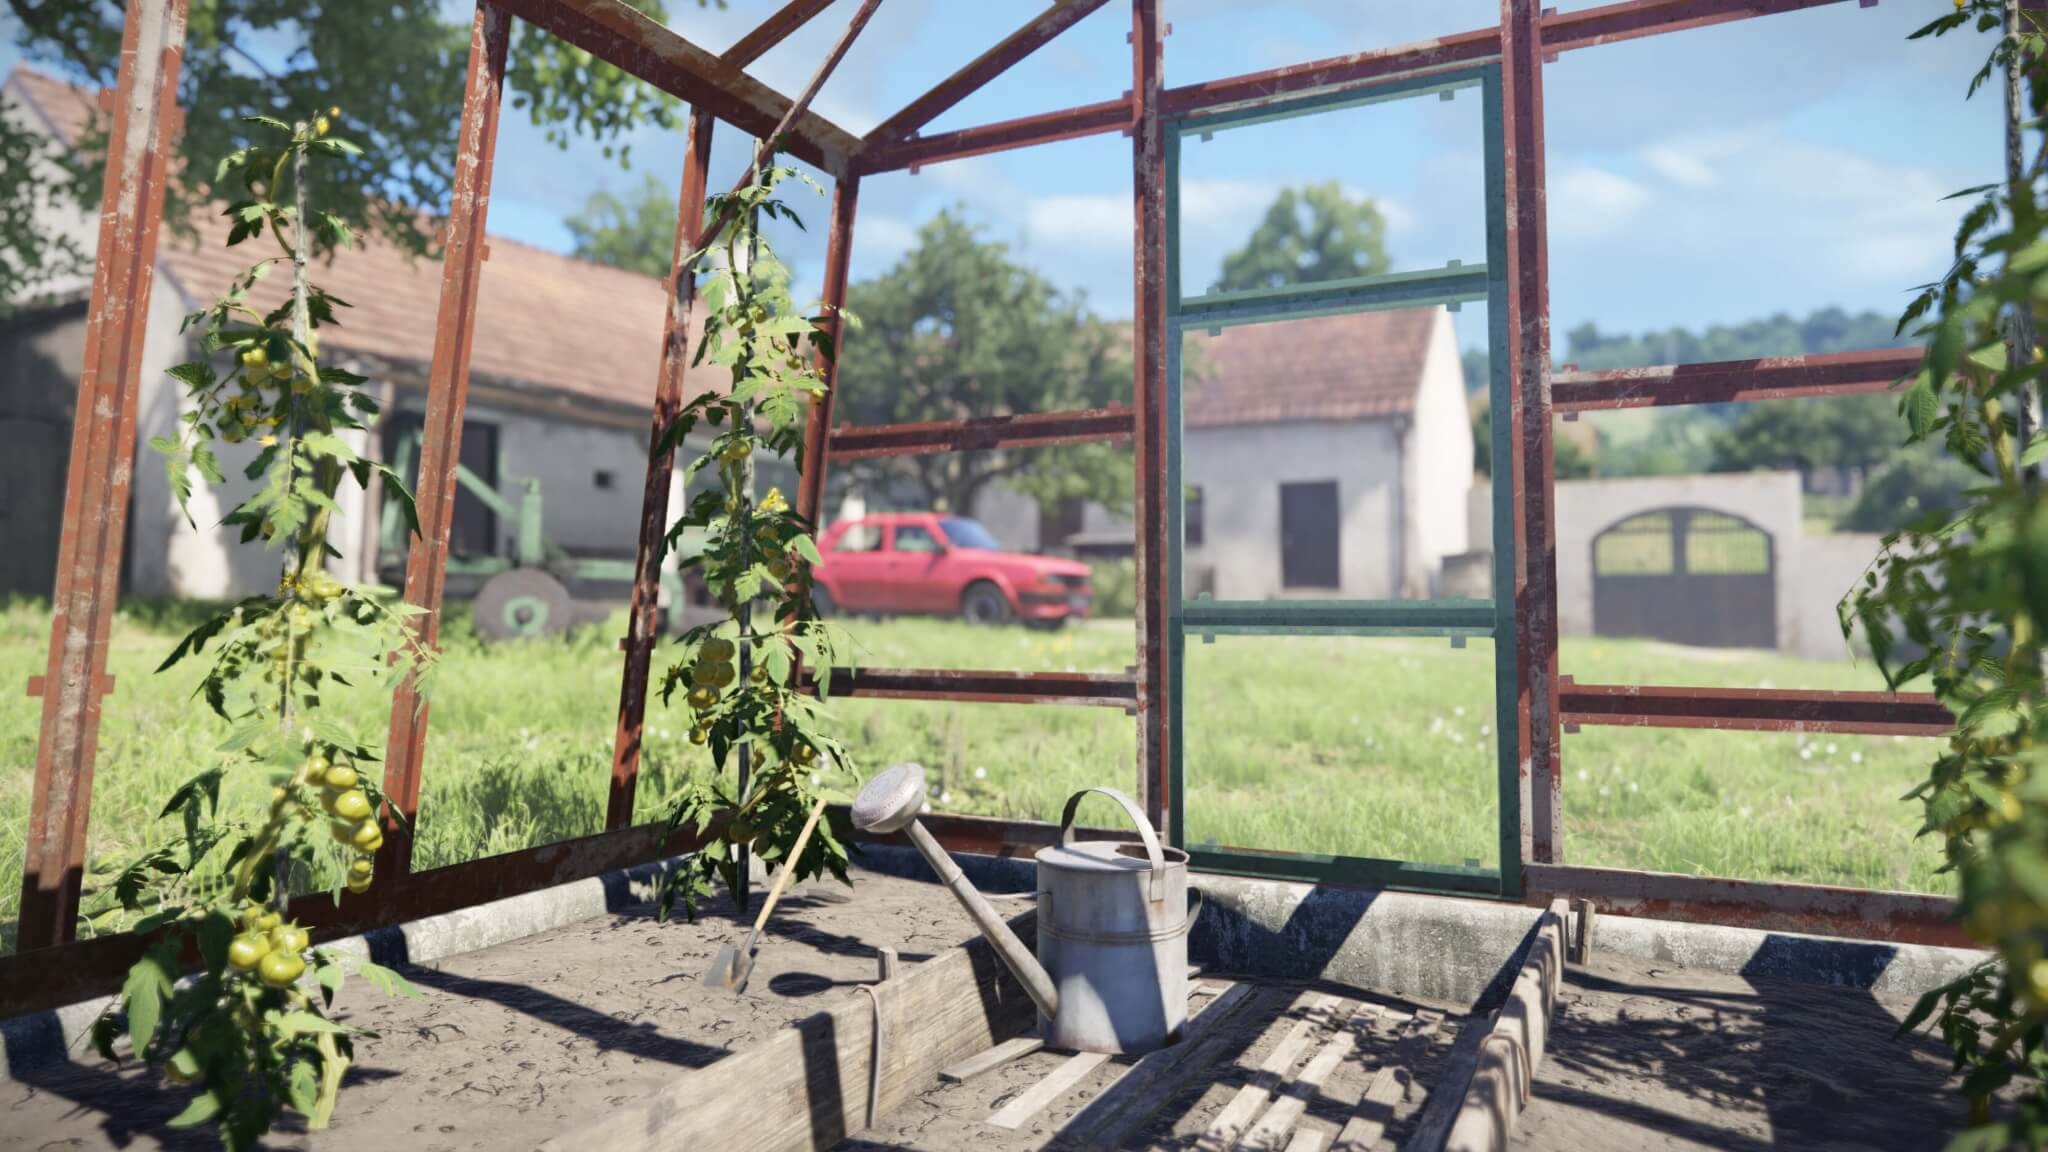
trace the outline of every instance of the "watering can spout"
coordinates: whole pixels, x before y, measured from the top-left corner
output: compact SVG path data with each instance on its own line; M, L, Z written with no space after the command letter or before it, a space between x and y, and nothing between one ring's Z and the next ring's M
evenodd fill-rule
M1045 1017L1050 1020L1058 1015L1059 994L1047 971L917 819L926 797L925 773L919 764L898 764L877 775L863 788L852 805L852 823L863 832L885 835L899 831L904 833L975 923Z

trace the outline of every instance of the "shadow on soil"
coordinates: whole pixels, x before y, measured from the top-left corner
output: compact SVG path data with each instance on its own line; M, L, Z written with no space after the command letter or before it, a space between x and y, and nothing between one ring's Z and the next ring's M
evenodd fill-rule
M1537 1096L1670 1138L1739 1152L1790 1147L1938 1148L1947 1141L1958 1115L1945 1047L1923 1032L1894 1040L1897 1018L1868 990L1895 954L1891 948L1771 935L1740 973L1749 989L1738 990L1729 978L1651 968L1656 979L1617 979L1576 968L1567 971L1567 999L1572 992L1643 999L1643 1011L1623 1004L1617 1019L1592 1021L1565 1009L1558 1012L1547 1059L1610 1091L1550 1082L1538 1083ZM1631 1097L1631 1085L1645 1079L1706 1106L1690 1117ZM1770 1139L1760 1139L1699 1118L1725 1110L1767 1117ZM1795 972L1843 969L1848 980L1832 988L1789 979Z

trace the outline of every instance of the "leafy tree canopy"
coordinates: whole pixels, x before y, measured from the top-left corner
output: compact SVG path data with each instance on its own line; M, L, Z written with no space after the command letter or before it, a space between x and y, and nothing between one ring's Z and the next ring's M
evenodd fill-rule
M1132 378L1125 336L1090 313L1080 297L1067 297L1034 271L1013 261L1003 244L984 241L960 214L946 210L920 228L917 247L885 275L850 286L847 307L860 324L845 337L836 404L839 420L853 424L915 422L1098 407L1130 400ZM1019 451L993 450L913 456L865 462L854 473L871 479L908 478L933 508L972 515L978 497L997 480L1047 506L1082 496L1110 507L1128 506L1132 477L1128 456L1113 446L1099 444Z
M192 0L178 96L186 115L164 215L172 230L189 232L195 210L225 195L212 188L221 160L234 151L246 130L242 117L263 114L287 119L309 108L340 107L348 135L364 150L315 171L308 191L358 232L375 233L416 253L428 253L449 199L470 36L468 21L450 20L442 0L297 5L265 0ZM673 128L681 116L677 101L551 35L515 21L508 67L508 102L563 147L573 135L597 142L625 163L627 134L643 127ZM85 206L97 206L108 124L100 116L72 159L71 171L12 162L19 147L0 134L0 300L15 299L46 277L65 253L36 241L19 206L43 195L63 195ZM6 0L21 26L20 43L27 57L89 83L112 88L117 79L124 6L111 0ZM635 0L636 8L658 21L668 18L663 0ZM726 0L683 0L708 7Z
M1386 273L1392 267L1385 246L1385 219L1370 199L1349 197L1336 180L1282 190L1244 246L1225 257L1217 290L1236 291L1316 282Z
M671 270L678 209L677 199L660 180L649 174L637 192L625 198L603 189L590 195L582 211L564 221L573 241L572 253L576 258L657 277L666 277Z

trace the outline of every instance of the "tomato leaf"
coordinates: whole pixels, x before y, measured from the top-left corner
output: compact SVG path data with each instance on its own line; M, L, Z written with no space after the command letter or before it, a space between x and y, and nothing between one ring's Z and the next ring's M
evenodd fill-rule
M211 1120L221 1112L221 1102L211 1089L200 1092L176 1117L167 1121L167 1126L174 1129L181 1129L195 1127Z
M355 962L356 974L385 994L411 999L418 999L421 995L418 989L396 971L365 959L359 959Z
M283 1014L275 1020L275 1027L282 1035L291 1036L322 1033L344 1034L350 1030L311 1011L301 1010Z

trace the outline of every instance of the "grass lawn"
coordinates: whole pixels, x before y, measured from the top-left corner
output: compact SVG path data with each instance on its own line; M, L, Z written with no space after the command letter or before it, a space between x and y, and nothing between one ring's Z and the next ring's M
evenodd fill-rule
M1424 640L1225 637L1187 646L1187 829L1191 842L1451 863L1497 863L1491 645ZM1739 877L1942 891L1935 844L1913 839L1918 809L1897 799L1923 775L1936 741L1592 728L1564 738L1566 853L1571 862ZM602 830L620 667L620 620L564 641L483 649L454 624L432 706L416 862L430 868ZM1132 789L1135 725L1116 709L848 701L834 705L861 770L915 758L933 774L933 810L1054 820L1069 793L1093 783ZM186 620L139 613L117 622L93 803L86 910L93 932L119 928L103 886L120 865L167 829L153 819L165 796L208 761L225 728L190 697L198 666L152 674ZM974 631L947 621L848 624L865 664L1120 672L1135 659L1129 622L1100 621L1058 634ZM1747 653L1704 653L1657 644L1566 638L1560 667L1584 682L1867 689L1880 685L1872 668ZM0 694L0 943L10 947L41 703L17 691ZM684 740L685 721L652 702L639 814L650 821L686 773L708 770L707 757ZM40 604L0 606L0 683L19 685L43 670L49 618ZM389 703L366 690L333 703L368 730L381 731ZM268 790L255 778L239 781L223 802L253 810ZM1120 821L1106 801L1090 800L1083 822Z

